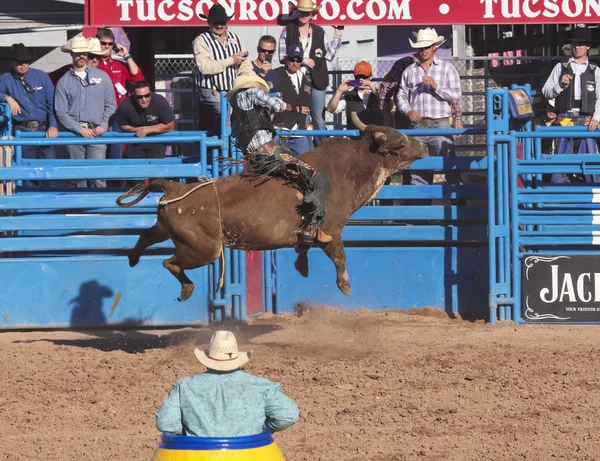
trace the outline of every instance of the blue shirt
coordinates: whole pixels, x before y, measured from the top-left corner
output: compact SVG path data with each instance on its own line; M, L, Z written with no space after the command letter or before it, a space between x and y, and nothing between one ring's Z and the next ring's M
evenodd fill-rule
M298 421L299 411L296 402L281 392L279 384L238 370L226 374L209 370L204 373L182 379L175 383L156 415L156 425L159 431L173 434L206 437L233 437L253 435L260 433L267 427L273 431L283 430Z
M30 68L22 81L21 79L11 72L6 73L0 76L0 101L4 102L7 95L15 99L21 108L21 114L12 116L15 123L24 123L32 121L44 122L47 123L47 127L57 128L57 123L54 111L54 87L48 75L41 70ZM23 84L23 80L28 85L30 92L28 92Z
M56 115L61 124L70 131L79 134L82 129L78 122L92 122L108 130L108 120L115 113L116 107L115 95L110 77L104 71L88 66L85 68L86 75L83 80L75 74L74 68L70 68L64 76L58 81L55 96L55 107Z

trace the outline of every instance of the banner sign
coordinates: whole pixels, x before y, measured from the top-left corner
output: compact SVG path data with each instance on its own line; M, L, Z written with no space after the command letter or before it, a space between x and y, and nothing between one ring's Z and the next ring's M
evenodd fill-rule
M600 255L534 255L524 257L522 264L522 316L524 320L531 322L600 322L600 272L596 272L600 266Z
M600 0L399 0L316 0L321 7L315 19L317 24L342 25L455 25L589 23L600 23ZM206 26L206 20L199 18L198 14L202 13L206 15L214 0L87 0L87 12L86 25L93 27L112 26L167 26L171 27L190 26ZM283 24L293 19L288 0L219 0L232 17L230 25L270 25Z

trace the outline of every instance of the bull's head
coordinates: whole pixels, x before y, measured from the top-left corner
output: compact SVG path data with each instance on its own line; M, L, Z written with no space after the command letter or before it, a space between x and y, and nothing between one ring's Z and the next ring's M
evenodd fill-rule
M370 136L377 153L385 157L392 156L389 163L404 162L412 163L413 161L427 156L427 148L423 143L414 138L399 132L392 128L374 125L365 125L359 118L356 112L352 112L351 117L354 124L361 133L362 138Z

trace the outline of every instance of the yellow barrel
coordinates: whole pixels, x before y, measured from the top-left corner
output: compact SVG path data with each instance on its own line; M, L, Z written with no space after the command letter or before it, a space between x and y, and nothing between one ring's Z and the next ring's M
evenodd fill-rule
M151 461L285 461L283 456L272 436L271 432L267 429L262 433L250 436L223 438L218 437L212 438L185 436L176 436L164 433Z

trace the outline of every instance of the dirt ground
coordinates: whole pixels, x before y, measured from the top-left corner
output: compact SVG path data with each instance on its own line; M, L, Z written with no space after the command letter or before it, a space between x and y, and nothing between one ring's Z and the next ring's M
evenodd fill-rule
M243 349L251 349L254 355L246 371L281 382L284 392L296 399L302 413L299 423L275 437L288 461L497 460L591 460L600 458L599 326L530 326L506 322L495 326L449 319L439 310L341 313L336 309L316 308L299 317L291 315L267 315L244 326L234 326ZM193 346L208 343L212 332L207 328L171 330L115 332L13 332L0 334L0 460L150 461L159 435L154 426L154 413L175 380L204 370L193 355Z

